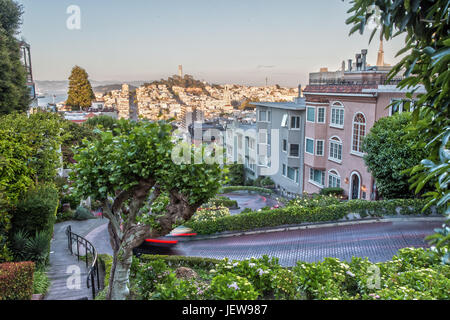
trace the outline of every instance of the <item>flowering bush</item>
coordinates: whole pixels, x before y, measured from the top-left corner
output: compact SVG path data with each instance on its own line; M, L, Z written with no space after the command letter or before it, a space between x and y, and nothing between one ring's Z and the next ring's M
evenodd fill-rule
M190 221L194 222L198 222L215 221L220 218L230 216L230 212L228 208L227 207L219 206L210 206L212 207L204 208L199 208Z
M0 300L31 300L33 292L33 277L35 266L33 262L21 262L19 263L8 263L0 264Z
M140 296L145 299L149 299L151 294L155 289L156 285L160 282L165 280L165 279L169 274L169 269L165 262L161 260L156 260L145 264L140 264L137 269L136 275L137 281L137 289Z
M212 299L225 300L255 300L258 298L259 294L254 288L248 279L231 273L224 274L220 274L213 278L211 284L210 290L209 292Z

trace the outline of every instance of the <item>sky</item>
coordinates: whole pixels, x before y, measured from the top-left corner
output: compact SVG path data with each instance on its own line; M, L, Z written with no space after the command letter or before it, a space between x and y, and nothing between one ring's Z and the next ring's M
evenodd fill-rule
M343 60L355 59L355 54L364 49L369 49L368 64L375 64L379 45L379 40L368 44L370 32L364 35L355 34L349 37L350 26L344 24L348 16L349 0L218 0L173 0L169 1L133 0L15 0L24 6L23 26L21 36L31 45L34 76L35 80L67 80L73 66L78 65L86 69L92 79L100 81L121 81L156 80L177 74L179 64L183 65L184 72L204 81L221 84L229 83L253 85L264 85L267 77L270 85L276 84L295 87L299 84L307 85L309 72L318 72L321 67L327 67L332 71L340 69ZM398 61L394 54L404 46L401 38L385 43L385 62L393 64ZM67 29L67 20L72 16L66 12L70 5L77 5L81 10L79 31Z

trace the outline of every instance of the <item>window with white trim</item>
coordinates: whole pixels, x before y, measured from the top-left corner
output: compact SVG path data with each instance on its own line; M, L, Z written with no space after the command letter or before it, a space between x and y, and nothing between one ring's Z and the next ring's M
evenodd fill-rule
M287 170L287 177L291 180L297 183L299 183L299 169L297 168L288 167Z
M283 150L282 148L283 152L287 152L287 140L285 139L283 139Z
M315 107L307 107L307 122L311 122L314 123L315 121Z
M361 113L357 113L354 118L353 121L352 147L352 151L358 153L362 153L362 146L364 138L366 134L366 120L363 114Z
M285 176L287 175L287 167L284 163L283 166L283 168L282 175Z
M317 110L317 123L325 123L325 115L326 109L322 107L319 107Z
M330 125L334 127L343 128L344 124L344 118L345 112L342 104L337 103L333 105L331 109L331 114Z
M308 153L314 155L314 140L309 138L306 138L305 149L306 153Z
M322 187L325 185L325 171L310 168L310 174L309 181Z
M324 140L316 140L316 155L319 156L323 156L324 154Z
M328 186L331 188L340 188L341 186L341 180L340 176L338 172L334 170L330 170L332 171L329 171L329 177Z
M260 110L259 113L259 121L262 122L266 122L267 120L267 111Z
M292 116L291 119L291 127L289 128L294 129L300 129L300 117L298 116Z
M342 145L342 141L337 137L332 137L330 140L330 146L329 155L329 159L332 160L340 162L342 161L342 149L343 151Z

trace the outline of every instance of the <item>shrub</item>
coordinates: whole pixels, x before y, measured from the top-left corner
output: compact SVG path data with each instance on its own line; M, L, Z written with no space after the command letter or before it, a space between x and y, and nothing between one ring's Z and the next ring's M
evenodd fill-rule
M231 209L236 208L238 208L238 203L236 200L232 200L226 197L217 197L213 199L212 199L205 205L203 207L215 206L218 207L226 207Z
M46 295L50 286L50 280L47 275L45 271L41 270L37 270L39 271L35 271L34 275L33 288L33 294L37 294Z
M158 283L164 281L169 274L169 269L166 263L162 260L155 260L148 263L139 265L138 271L136 274L138 294L145 299L149 299L152 293L155 289Z
M254 288L248 279L241 277L230 272L225 274L220 274L213 278L211 282L211 286L209 292L212 299L223 300L255 300L258 298L259 294Z
M191 221L195 222L210 221L214 221L217 219L225 217L230 216L230 212L228 208L224 207L217 207L213 206L215 207L203 208L199 208L196 212L191 219Z
M264 228L307 223L337 221L345 218L348 214L353 213L358 214L362 217L370 216L375 217L402 215L428 215L432 213L432 209L428 209L422 214L422 210L426 204L426 200L412 199L407 199L376 201L353 200L345 202L340 202L337 198L320 196L312 199L298 199L289 203L287 207L278 209L247 212L237 215L218 218L213 221L189 221L185 225L200 234L211 234L229 231L246 231Z
M53 234L53 228L56 218L56 211L58 207L58 191L53 185L44 184L31 189L27 192L23 199L18 202L13 214L12 224L13 226L12 230L13 234L19 230L23 230L29 234L34 234L38 232L44 231L51 235Z
M323 195L341 196L344 194L344 190L341 188L323 188L322 190L321 188L320 194Z
M48 262L49 256L49 238L51 238L46 231L36 232L35 237L30 237L28 233L22 230L18 230L13 236L12 245L12 249L16 260L25 261L29 260L35 262L38 267L42 267Z
M33 276L35 267L33 262L21 262L19 263L10 263L0 264L0 300L31 300L33 292Z
M272 190L264 188L251 186L230 186L228 187L223 187L221 193L229 193L238 191L242 191L255 192L265 194L272 194L273 192Z
M76 220L81 221L91 219L95 219L95 217L91 212L90 210L81 206L79 206L76 210L73 216L73 219Z
M221 260L214 259L208 258L192 257L176 256L152 255L143 255L138 258L142 262L148 262L156 260L163 260L168 266L177 268L178 267L201 268L213 268L217 264L221 262Z
M73 193L67 193L63 195L60 201L59 211L62 211L62 208L65 203L69 203L72 210L75 210L80 204L82 199L80 197Z

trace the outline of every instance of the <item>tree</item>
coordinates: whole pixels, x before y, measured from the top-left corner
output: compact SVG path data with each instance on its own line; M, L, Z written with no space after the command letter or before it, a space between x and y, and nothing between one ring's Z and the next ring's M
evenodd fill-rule
M228 166L229 167L229 171L228 176L229 176L228 183L229 185L234 186L243 186L245 183L245 169L243 164L242 164L235 163Z
M364 140L363 149L367 154L364 158L365 163L376 180L378 190L383 198L391 199L402 198L414 198L414 191L410 190L410 175L404 171L413 167L419 164L426 154L421 143L421 139L416 130L412 130L411 134L407 134L409 125L411 125L412 117L410 113L403 113L390 117L382 118L375 123L370 132Z
M128 282L133 250L149 237L156 238L170 233L173 228L189 220L199 207L218 192L221 183L221 170L218 164L176 164L171 157L179 155L173 151L175 146L171 134L172 126L164 122L152 123L144 121L136 123L121 119L115 137L111 131L102 132L96 129L100 137L76 151L74 170L71 177L76 192L84 197L91 196L102 203L104 216L109 219L108 229L114 254L107 299L122 300L129 295ZM164 210L151 210L156 203L164 203L160 197L169 198Z
M31 156L25 159L25 165L33 171L33 180L43 182L53 182L57 174L57 169L61 166L60 157L61 155L59 151L61 145L65 138L66 123L59 114L45 112L41 112L29 116L17 113L4 116L0 118L0 127L8 131L7 137L17 137L24 146L31 148Z
M428 157L412 170L413 176L411 180L412 186L418 194L428 183L433 182L433 191L426 194L429 200L428 206L435 205L446 208L446 213L450 220L450 209L449 205L450 195L448 188L450 180L450 153L449 142L450 136L449 109L450 71L448 66L450 61L449 12L449 0L405 0L401 1L383 0L352 0L352 8L348 11L353 15L347 20L347 24L353 24L350 34L358 31L362 34L366 26L377 11L380 12L379 20L381 25L380 36L388 40L397 36L406 35L404 47L398 52L397 56L405 54L403 58L393 69L390 74L390 79L403 72L404 78L397 87L409 89L407 96L410 100L419 84L425 87L426 93L418 95L418 100L415 104L416 108L413 113L413 121L426 145ZM443 237L437 246L450 246L450 239L448 235ZM450 263L450 250L443 258L443 262ZM425 123L419 121L420 117L430 120ZM371 34L370 41L375 36L377 28Z
M74 110L78 110L91 107L92 102L95 98L95 96L88 78L89 77L86 71L82 68L76 65L72 70L71 74L69 78L69 85L68 98L65 104L69 106Z
M30 93L26 83L26 74L25 69L21 61L20 44L16 38L21 24L21 17L23 13L22 6L11 0L0 0L0 91L0 114L7 114L16 111L25 111L29 108L30 100Z

